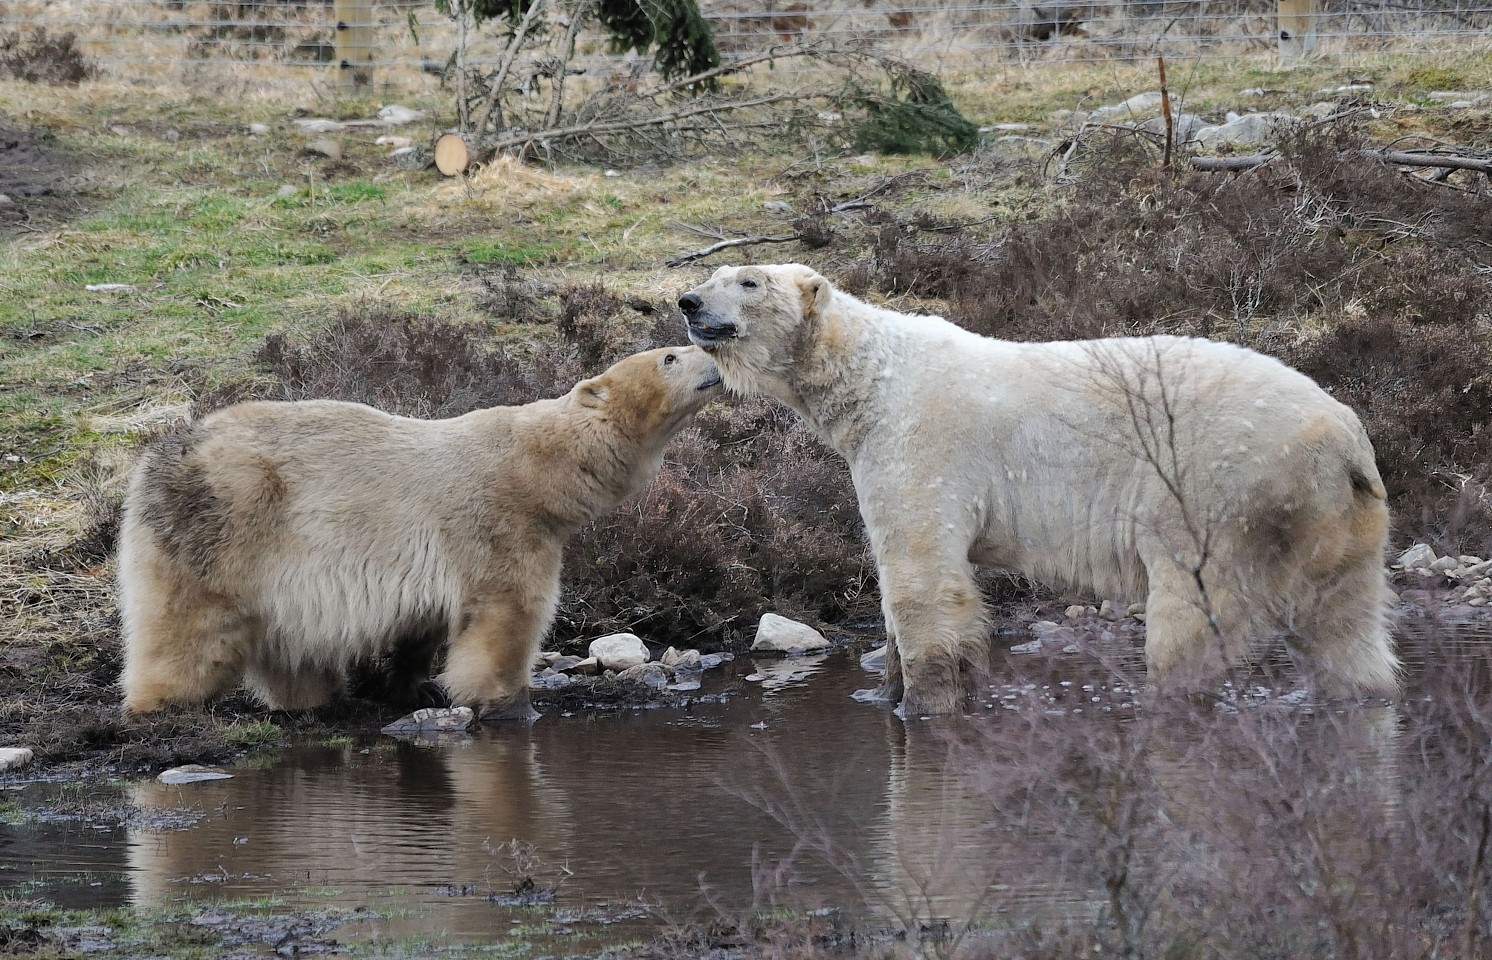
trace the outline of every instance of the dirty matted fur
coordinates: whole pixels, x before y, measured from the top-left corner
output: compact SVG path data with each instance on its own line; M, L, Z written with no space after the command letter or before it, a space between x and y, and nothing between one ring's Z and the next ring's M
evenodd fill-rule
M1146 656L1151 679L1195 681L1251 657L1263 641L1283 634L1300 665L1330 693L1393 692L1398 668L1386 626L1387 582L1383 563L1389 515L1372 448L1355 414L1306 377L1271 358L1233 345L1171 336L1048 343L1015 343L980 337L937 317L907 315L869 305L840 291L807 266L791 264L724 268L680 299L692 341L711 352L732 392L770 394L793 408L849 463L877 562L890 645L883 695L914 711L949 712L987 660L986 617L971 564L994 564L1043 581L1147 602Z
M637 353L576 386L564 397L433 421L399 417L359 404L323 400L243 403L220 410L148 449L134 471L125 501L118 562L125 659L121 681L127 713L214 699L242 681L269 706L292 710L320 706L342 689L350 663L386 651L404 637L445 636L448 656L440 679L452 700L490 718L529 717L529 670L557 606L563 543L572 531L640 489L657 473L667 441L719 391L720 375L706 354L692 346Z

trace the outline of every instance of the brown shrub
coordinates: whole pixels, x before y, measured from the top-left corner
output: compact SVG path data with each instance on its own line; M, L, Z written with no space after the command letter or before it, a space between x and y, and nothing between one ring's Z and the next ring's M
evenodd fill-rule
M70 32L57 35L50 34L43 28L37 28L27 35L16 32L0 34L0 69L15 79L32 83L75 85L98 75L98 68L86 60L76 45L76 35Z
M1492 235L1492 197L1429 186L1357 156L1361 134L1343 128L1304 135L1283 145L1279 161L1252 173L1234 176L1162 170L1154 154L1128 136L1093 144L1064 205L1051 216L981 235L916 221L879 227L869 257L846 272L846 287L946 299L950 318L975 332L1019 341L1168 333L1229 339L1269 352L1300 368L1362 415L1400 519L1418 537L1492 539L1492 510L1461 494L1463 476L1484 482L1492 455L1492 317L1492 279L1481 262Z

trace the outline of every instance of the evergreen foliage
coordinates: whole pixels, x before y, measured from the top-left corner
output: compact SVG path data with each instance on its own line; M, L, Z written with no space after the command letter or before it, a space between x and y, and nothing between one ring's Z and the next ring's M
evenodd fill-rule
M703 72L718 66L721 61L710 27L701 14L695 0L599 0L598 18L611 37L611 47L616 53L653 51L654 61L663 77L671 80ZM478 23L488 20L502 20L515 27L535 0L470 0L469 8ZM715 88L715 83L700 84L700 90ZM448 9L452 0L442 0L441 9Z
M866 116L855 128L856 149L891 154L927 153L940 156L968 152L978 147L978 127L960 113L936 75L902 64L890 69L891 93L889 97L877 91L861 92L855 97L865 104Z

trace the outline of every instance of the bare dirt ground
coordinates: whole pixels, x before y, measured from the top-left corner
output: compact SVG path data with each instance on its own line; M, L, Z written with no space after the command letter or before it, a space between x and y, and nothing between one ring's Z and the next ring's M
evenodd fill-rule
M56 224L80 212L82 205L69 186L68 181L77 164L45 133L0 126L0 193L9 200L0 202L0 239Z

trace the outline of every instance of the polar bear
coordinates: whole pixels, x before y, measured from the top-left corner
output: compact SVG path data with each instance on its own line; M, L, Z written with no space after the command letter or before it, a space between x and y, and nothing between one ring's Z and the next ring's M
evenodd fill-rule
M563 544L571 532L642 488L658 471L666 443L721 389L719 371L703 351L686 346L633 354L559 398L430 421L396 416L359 404L334 401L250 402L219 410L146 451L132 476L124 503L118 581L124 645L123 706L129 714L216 698L242 680L271 708L302 709L322 705L341 689L350 663L381 654L406 638L439 636L449 647L441 682L453 703L474 707L486 719L532 718L527 684L536 651L556 612Z
M1151 679L1198 683L1258 652L1260 642L1282 634L1300 666L1330 694L1392 693L1398 666L1387 631L1386 501L1370 444L1355 414L1305 376L1258 352L1207 340L1159 337L1016 344L977 336L938 317L901 314L854 299L803 265L725 267L679 300L691 341L711 352L730 391L767 394L789 405L848 462L878 568L889 642L882 696L916 712L951 712L987 657L987 618L971 564L991 563L1042 581L1147 602L1146 662Z

